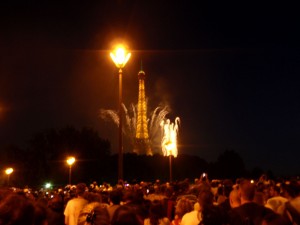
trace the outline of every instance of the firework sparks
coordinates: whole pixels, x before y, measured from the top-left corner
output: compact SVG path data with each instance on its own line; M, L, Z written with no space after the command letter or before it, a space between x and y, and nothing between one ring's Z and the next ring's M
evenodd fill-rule
M179 126L180 121L179 117L176 117L175 122L176 123L171 123L169 119L165 120L162 121L160 125L161 125L163 131L163 137L161 143L162 151L164 156L168 156L173 155L171 156L177 157L178 153L177 144L177 137Z
M147 120L149 132L149 138L152 149L156 149L156 146L160 146L160 142L161 132L160 125L163 120L164 122L165 116L169 113L169 109L168 106L164 106L166 107L158 107L151 113ZM136 132L136 124L137 118L136 107L132 104L131 104L129 109L128 110L124 104L122 104L123 109L124 111L125 119L125 123L123 127L123 132L133 145L134 143ZM119 126L119 116L117 111L111 110L101 109L100 112L100 118L106 121L111 121L118 126Z

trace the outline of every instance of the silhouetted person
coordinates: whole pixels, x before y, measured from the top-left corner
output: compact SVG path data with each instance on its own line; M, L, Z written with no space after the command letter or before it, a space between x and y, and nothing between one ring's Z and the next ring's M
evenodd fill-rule
M173 221L172 220L172 225L179 225L182 219L183 215L194 210L194 208L193 203L187 198L183 197L179 199L175 207L175 217Z
M99 202L91 202L83 207L78 218L78 222L77 225L110 225L110 220L109 215L107 209L107 205Z
M0 224L3 225L32 225L32 224L36 225L40 225L47 224L46 216L47 218L46 209L43 205L37 205L32 199L28 199L25 195L21 194L14 193L10 193L0 201Z
M116 210L112 218L111 225L143 225L142 221L139 221L139 219L137 215L132 207L126 205L122 205L117 209Z
M47 215L48 225L64 225L64 204L62 197L58 195L48 201L48 211Z
M119 206L120 208L120 203L122 199L122 192L116 189L112 191L109 194L109 205L107 209L110 217L110 221L111 221L115 211Z
M151 203L149 213L149 218L146 218L144 221L144 225L168 225L170 224L170 220L166 217L166 213L161 200L155 200Z
M233 208L231 212L230 213L230 224L233 225L241 225L246 224L257 225L261 225L263 218L269 215L275 213L270 209L265 207L259 204L254 202L255 192L255 184L253 184L248 180L242 180L239 186L239 193L241 200L241 206Z

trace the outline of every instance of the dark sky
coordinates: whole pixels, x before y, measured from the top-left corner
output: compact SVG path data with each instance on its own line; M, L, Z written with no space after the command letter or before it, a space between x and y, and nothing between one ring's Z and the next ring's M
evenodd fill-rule
M124 39L132 51L132 57L124 69L123 86L123 97L126 105L137 102L137 73L143 60L143 69L146 73L146 93L149 99L149 106L152 110L160 104L168 104L172 110L168 116L172 121L178 115L181 119L179 139L179 153L195 154L209 161L216 161L218 155L228 149L233 149L242 156L248 168L258 166L264 169L271 169L276 173L299 174L300 142L300 93L299 14L296 7L287 3L276 5L252 1L247 3L212 2L208 4L201 2L197 4L172 1L111 1L79 2L25 1L21 3L10 1L0 4L0 147L9 144L24 145L33 134L47 128L59 128L70 125L80 128L84 126L91 126L98 130L101 137L110 139L115 152L117 140L117 130L113 124L105 122L99 118L99 109L117 109L118 99L118 81L117 70L108 55L114 41Z

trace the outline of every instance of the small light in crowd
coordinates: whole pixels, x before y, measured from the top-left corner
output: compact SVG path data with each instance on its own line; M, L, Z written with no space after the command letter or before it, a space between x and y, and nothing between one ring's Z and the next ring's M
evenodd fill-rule
M50 187L52 186L51 183L46 183L45 186L46 189L52 188Z
M253 184L254 182L254 180L249 181Z

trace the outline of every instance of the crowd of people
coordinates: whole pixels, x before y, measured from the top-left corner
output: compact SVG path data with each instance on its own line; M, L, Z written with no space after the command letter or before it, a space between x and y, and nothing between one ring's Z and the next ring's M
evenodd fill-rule
M224 180L209 180L204 175L192 182L188 180L170 183L162 183L158 180L152 183L144 182L130 184L120 181L115 187L107 184L99 185L95 182L88 186L84 183L53 190L34 192L27 189L2 189L0 193L0 225L111 225L291 225L300 224L300 182L296 180L275 181L263 176L257 181L242 178L234 181L228 179Z

